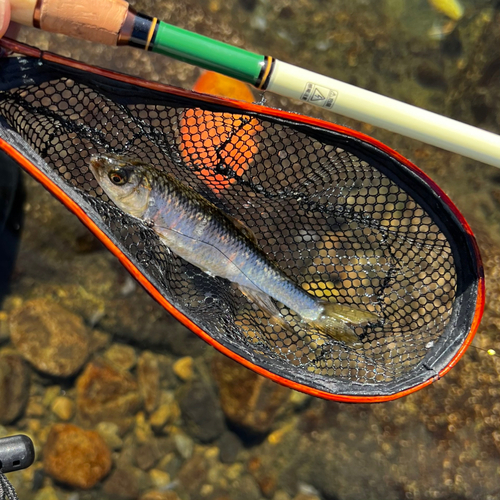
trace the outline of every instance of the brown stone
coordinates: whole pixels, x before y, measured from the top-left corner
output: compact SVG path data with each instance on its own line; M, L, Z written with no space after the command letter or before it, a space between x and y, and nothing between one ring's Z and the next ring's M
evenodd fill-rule
M184 462L184 463L178 474L177 479L184 488L188 494L198 494L206 480L207 482L208 467L204 460L200 455L197 455Z
M98 433L94 431L87 431L71 424L55 424L50 431L43 451L45 472L56 480L76 488L87 489L91 488L101 480L109 473L112 463L110 451Z
M71 419L74 413L74 402L70 398L62 396L57 396L54 400L51 405L51 409L54 414L60 419L64 421L67 421Z
M45 299L36 299L28 301L16 309L12 314L10 320L11 339L21 355L37 369L47 374L59 377L67 377L76 373L84 364L88 356L89 349L88 332L81 318L65 309L56 303Z
M93 425L103 421L127 424L141 407L141 401L137 383L131 374L120 370L108 363L101 360L90 362L77 380L77 407L80 418L84 421Z
M21 356L13 353L0 355L0 424L9 424L18 418L23 412L27 403L29 394L30 376L28 368Z
M173 366L173 370L175 374L183 381L188 381L192 379L194 374L194 362L192 356L185 356L176 361Z
M258 434L265 433L269 431L282 405L286 403L290 394L290 390L271 381L245 368L227 357L220 355L215 355L213 363L214 375L219 387L219 395L222 408L227 418L236 425L244 429L248 432Z
M104 491L110 498L124 500L134 500L138 498L141 492L151 487L151 486L148 476L142 471L136 468L128 466L130 467L118 468L113 471L109 478L106 481L104 485Z
M136 365L137 361L137 357L134 349L130 346L122 344L113 344L106 351L103 355L105 359L113 364L118 368L124 370L130 370Z

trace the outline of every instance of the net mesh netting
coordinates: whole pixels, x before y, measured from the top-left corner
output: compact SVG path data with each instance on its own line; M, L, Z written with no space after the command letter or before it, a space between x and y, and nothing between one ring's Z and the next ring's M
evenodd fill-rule
M388 165L367 146L338 134L266 116L246 115L228 108L144 89L44 63L29 67L25 61L21 79L0 94L0 113L8 126L17 131L46 162L46 171L79 201L125 253L172 304L217 341L256 364L288 378L323 390L356 393L409 379L417 368L422 369L434 347L449 336L449 327L459 288L454 245L422 201L416 176L401 177L405 168L400 164ZM296 313L277 303L292 330L283 328L244 297L232 283L210 276L170 252L149 227L116 208L98 185L89 169L89 156L109 152L143 160L171 174L250 227L263 250L291 280L316 297L376 312L379 321L355 329L362 347L350 347L298 322Z

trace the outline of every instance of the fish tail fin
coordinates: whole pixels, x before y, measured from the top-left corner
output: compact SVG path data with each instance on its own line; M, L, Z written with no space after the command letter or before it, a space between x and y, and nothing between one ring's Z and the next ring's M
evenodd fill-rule
M321 332L335 339L350 345L360 344L360 340L353 327L375 322L379 319L376 314L359 309L353 306L352 306L332 302L323 304L323 312L317 320L310 322L310 324Z

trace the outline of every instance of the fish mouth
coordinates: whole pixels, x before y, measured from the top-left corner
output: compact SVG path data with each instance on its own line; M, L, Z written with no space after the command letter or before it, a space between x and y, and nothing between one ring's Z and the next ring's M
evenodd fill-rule
M92 173L93 173L97 180L101 179L103 176L104 171L105 167L105 162L102 157L103 156L91 156L89 162L89 167Z

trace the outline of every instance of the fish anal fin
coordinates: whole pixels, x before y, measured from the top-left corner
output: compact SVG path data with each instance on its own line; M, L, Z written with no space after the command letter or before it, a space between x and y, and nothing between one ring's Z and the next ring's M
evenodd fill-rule
M253 303L254 303L269 315L273 317L280 317L280 313L278 309L272 300L270 296L265 293L242 285L238 285L239 290Z

